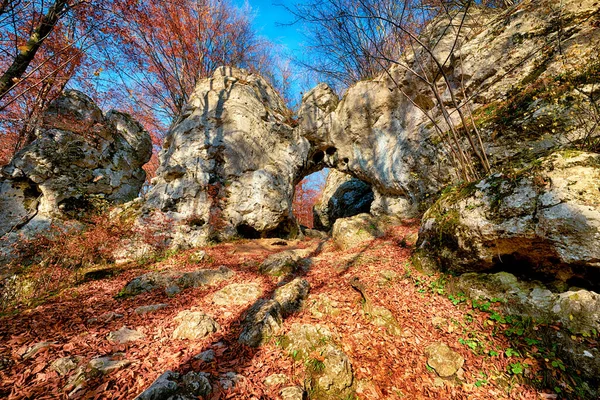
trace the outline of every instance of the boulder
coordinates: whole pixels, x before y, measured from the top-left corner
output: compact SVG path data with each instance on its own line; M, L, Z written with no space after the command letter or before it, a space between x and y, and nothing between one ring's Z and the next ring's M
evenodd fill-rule
M221 306L242 305L254 302L262 294L262 290L259 284L255 283L251 283L247 284L230 284L218 291L213 296L213 303Z
M109 341L115 342L119 344L122 344L134 341L141 340L145 338L144 334L136 330L130 329L125 326L116 331L111 332L106 336Z
M122 203L132 200L138 195L146 176L142 166L151 158L152 146L149 134L129 115L114 111L104 114L90 98L75 90L68 90L48 107L34 141L16 153L10 163L0 170L0 236L28 225L33 228L41 221L51 218L78 218L94 207L96 200L104 200L114 203ZM30 222L35 218L38 222Z
M186 310L179 313L174 320L179 323L173 333L173 339L189 339L193 340L202 338L219 330L220 328L219 324L211 317L201 312L197 312Z
M328 231L333 225L338 218L350 217L362 213L368 213L374 198L373 190L368 184L358 179L337 170L331 170L327 178L326 183L320 198L313 207L313 214L314 228Z
M306 258L311 252L311 250L303 249L298 249L296 250L288 250L276 253L269 256L261 263L259 270L261 273L274 276L284 276L292 273L310 262Z
M540 160L534 166L521 171L516 175L495 174L474 184L449 191L424 215L417 245L425 255L435 260L442 268L456 272L477 271L495 268L508 269L554 279L597 285L594 278L600 266L600 194L600 154L571 151L555 153Z
M276 301L281 305L282 315L286 317L295 312L301 309L305 299L307 298L310 288L310 283L306 280L298 277L286 284L276 289L273 298Z
M369 214L360 214L352 217L338 219L333 226L332 233L332 238L335 244L342 250L346 250L365 245L369 242L384 234L379 227L379 223L376 217Z
M247 314L242 323L243 330L239 337L239 342L252 347L257 347L265 343L271 338L278 333L281 328L283 319L282 315L281 306L276 300L263 300L258 301L249 309Z

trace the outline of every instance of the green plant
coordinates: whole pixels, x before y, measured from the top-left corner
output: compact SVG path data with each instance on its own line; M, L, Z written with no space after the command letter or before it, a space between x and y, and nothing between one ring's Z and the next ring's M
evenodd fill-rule
M520 353L517 351L511 348L507 348L505 351L505 355L508 357L513 357L511 356L520 357Z
M481 345L477 339L467 339L459 338L458 341L459 343L468 347L475 353L477 354L478 350L481 346Z
M446 277L442 275L437 279L431 282L429 286L431 291L435 294L442 295L445 293L445 288L447 283L447 279Z
M556 359L551 362L552 367L557 368L564 372L566 371L565 365L563 363L560 359Z
M450 294L448 297L452 303L455 306L466 301L466 295L462 292L460 292L455 295Z
M310 357L306 362L306 368L316 373L320 373L320 372L324 371L325 367L324 361L322 358Z
M508 369L509 373L516 375L523 374L525 368L524 364L523 364L519 362L515 362L517 363L512 363L508 365Z

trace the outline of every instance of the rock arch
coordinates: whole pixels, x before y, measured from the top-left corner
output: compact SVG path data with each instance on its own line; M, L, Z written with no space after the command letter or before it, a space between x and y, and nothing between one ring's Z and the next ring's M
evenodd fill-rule
M170 130L160 155L161 166L146 199L145 208L146 212L157 211L168 214L179 225L176 241L185 246L196 246L211 236L224 239L237 235L255 237L295 235L298 228L292 213L292 200L295 185L305 176L324 168L336 169L368 183L375 191L374 211L412 213L417 198L408 189L409 176L403 171L404 163L399 161L398 137L386 143L375 137L380 134L379 128L372 128L370 134L363 134L360 144L355 134L345 138L337 132L341 128L338 112L355 113L327 85L321 84L305 95L296 122L278 94L261 76L237 68L221 67L209 78L198 83L183 114ZM360 107L372 107L361 103Z

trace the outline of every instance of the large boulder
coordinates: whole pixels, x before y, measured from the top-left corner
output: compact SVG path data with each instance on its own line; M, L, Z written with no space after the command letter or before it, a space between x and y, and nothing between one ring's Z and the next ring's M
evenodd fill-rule
M329 230L338 218L350 217L359 214L369 212L374 198L373 190L368 184L358 179L337 170L331 170L327 178L326 183L320 198L313 207L313 213L314 229Z
M269 84L260 76L241 69L221 67L210 77L199 82L182 115L170 130L160 154L161 164L152 188L147 197L147 207L167 213L176 220L206 235L215 232L226 237L236 235L255 237L278 233L285 234L294 230L291 202L297 170L303 167L309 148L309 142L297 134L291 126L291 115L281 98ZM195 233L187 232L189 238Z
M438 262L443 268L457 272L489 270L496 267L534 273L566 280L588 281L588 285L598 285L596 279L600 266L600 167L600 154L571 151L562 151L542 159L534 166L513 175L497 174L473 184L449 191L424 215L418 243L423 253Z
M132 200L138 195L146 176L142 166L151 158L152 146L149 134L129 115L114 111L104 114L90 98L75 90L68 90L50 105L43 118L35 140L18 152L0 172L0 236L23 227L31 222L32 226L42 221L54 218L76 218L91 207L96 199L103 199L113 203L122 203Z
M364 213L351 217L338 219L333 226L332 231L332 237L334 242L340 249L345 250L367 245L370 242L383 235L384 233L381 227L380 221L375 217L369 214Z

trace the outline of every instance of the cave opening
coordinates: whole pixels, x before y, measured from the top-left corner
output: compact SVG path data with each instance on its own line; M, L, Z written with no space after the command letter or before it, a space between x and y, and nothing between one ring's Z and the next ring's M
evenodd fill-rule
M293 214L301 227L326 231L331 229L335 220L352 216L363 213L369 213L374 197L374 192L369 184L357 178L340 171L326 168L306 176L296 185L293 200Z

